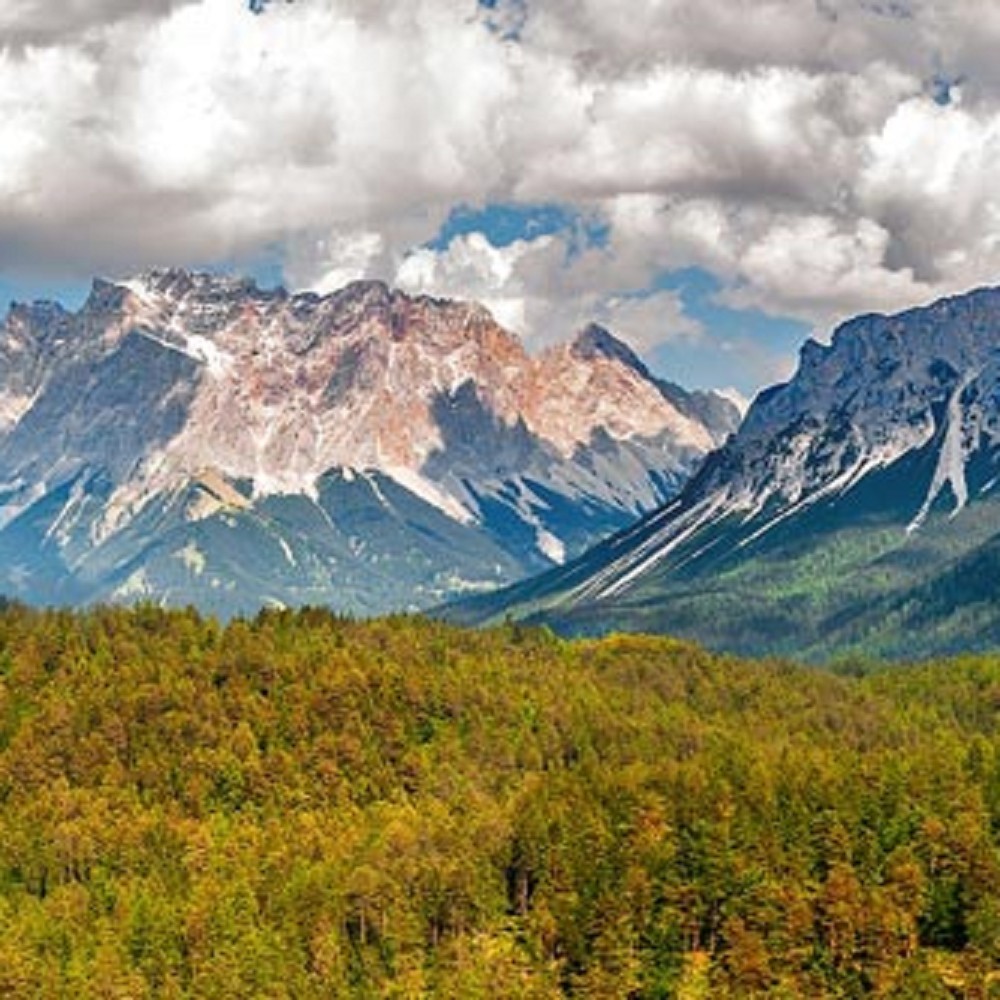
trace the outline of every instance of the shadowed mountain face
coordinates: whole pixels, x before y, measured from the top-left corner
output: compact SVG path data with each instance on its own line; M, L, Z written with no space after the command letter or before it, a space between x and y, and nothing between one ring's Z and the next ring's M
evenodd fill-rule
M673 495L699 460L737 424L737 411L717 395L685 392L656 380L626 346L598 327L587 328L575 341L533 357L479 305L405 296L377 282L358 282L330 296L259 290L251 281L165 270L117 284L97 281L84 308L73 314L52 303L13 306L0 331L0 591L35 602L153 598L231 614L269 603L323 603L357 614L427 606L456 593L488 589L562 562Z
M568 631L590 632L616 628L668 631L696 637L714 646L742 651L791 653L819 658L855 650L904 656L1000 644L1000 586L991 574L1000 537L1000 290L986 289L893 316L863 316L838 328L829 346L806 343L795 378L758 396L738 432L708 458L680 495L638 523L564 567L498 595L456 607L453 616L478 622L502 613L542 619Z

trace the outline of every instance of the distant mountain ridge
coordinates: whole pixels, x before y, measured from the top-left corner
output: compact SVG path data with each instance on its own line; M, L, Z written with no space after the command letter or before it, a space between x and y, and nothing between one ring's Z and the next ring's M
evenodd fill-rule
M456 592L489 588L561 561L671 496L705 453L737 425L737 411L719 395L689 392L656 379L625 345L597 326L534 357L480 305L406 295L378 282L356 282L328 296L261 290L251 280L164 269L119 282L98 281L77 313L48 302L13 306L0 331L0 591L34 601L73 603L143 597L197 605L226 614L268 604L324 603L356 614L425 606Z
M587 632L621 628L673 632L693 636L719 648L823 657L853 650L905 656L1000 644L1000 420L1000 289L987 288L891 316L864 315L839 326L829 346L807 341L794 378L759 395L737 433L709 457L679 496L571 564L498 595L455 609L454 616L474 622L506 614L548 621L566 630Z

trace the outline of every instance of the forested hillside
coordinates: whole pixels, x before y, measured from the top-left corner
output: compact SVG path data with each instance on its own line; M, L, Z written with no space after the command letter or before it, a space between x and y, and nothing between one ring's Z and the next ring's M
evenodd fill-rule
M571 643L515 625L477 634L406 616L358 624L317 611L273 612L223 627L192 612L98 610L84 614L32 611L13 605L0 609L0 996L169 998L456 997L986 997L1000 984L1000 660L987 657L888 671L858 669L841 676L784 665L722 658L671 640L621 636Z

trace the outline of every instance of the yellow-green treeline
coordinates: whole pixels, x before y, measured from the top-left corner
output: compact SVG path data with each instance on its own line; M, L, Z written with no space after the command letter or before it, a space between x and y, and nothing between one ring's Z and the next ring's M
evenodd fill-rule
M784 665L722 658L670 640L627 636L571 644L518 626L477 633L406 617L357 624L316 611L269 613L224 628L191 612L97 610L83 615L8 607L0 610L0 996L200 998L424 997L886 997L989 996L1000 962L1000 660L988 657L846 677Z

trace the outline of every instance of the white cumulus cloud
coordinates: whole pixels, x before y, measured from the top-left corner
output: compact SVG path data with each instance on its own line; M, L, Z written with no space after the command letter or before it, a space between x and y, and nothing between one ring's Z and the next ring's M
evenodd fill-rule
M592 318L608 320L647 349L670 338L712 336L684 313L670 292L642 301L662 270L698 265L720 277L724 302L761 308L823 326L858 309L889 309L1000 277L1000 190L994 168L1000 153L1000 7L992 0L637 0L623 7L600 0L500 0L488 11L473 0L305 0L271 4L257 16L238 0L11 0L0 13L0 271L62 276L249 258L278 247L292 285L327 288L352 277L377 276L420 290L482 298L524 335L543 343ZM426 248L453 205L555 203L606 220L607 242L571 253L558 233L496 247L481 235L463 235L437 251Z

